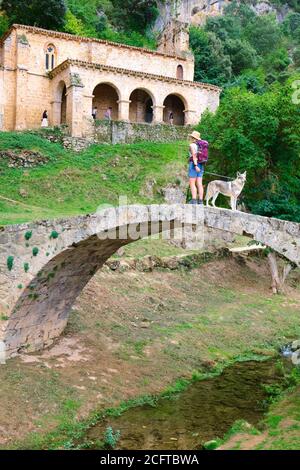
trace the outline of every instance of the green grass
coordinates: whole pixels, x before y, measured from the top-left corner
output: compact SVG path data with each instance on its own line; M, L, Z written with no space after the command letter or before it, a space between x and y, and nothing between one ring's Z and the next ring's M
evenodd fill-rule
M98 410L93 411L88 418L81 420L76 419L76 413L80 405L79 401L74 399L64 400L60 406L60 412L55 418L58 425L50 432L43 434L34 432L27 435L26 439L15 443L8 449L25 449L38 450L45 449L49 450L62 449L83 449L89 447L89 442L85 441L86 431L107 417L118 417L130 409L146 405L155 407L160 398L169 399L185 391L190 384L215 377L221 374L224 368L238 362L253 360L262 361L268 359L268 357L254 354L246 354L221 363L217 365L209 373L195 371L190 379L183 378L177 379L175 383L167 388L161 393L157 395L144 395L128 400L122 401L119 406L113 407L98 411ZM40 428L44 422L40 420ZM16 381L21 380L17 376Z
M238 449L237 445L244 444L244 448L254 450L299 450L300 442L299 432L300 428L300 371L299 367L293 367L290 372L284 374L283 382L279 384L269 388L270 400L271 406L264 419L259 426L259 430L242 421L236 422L228 433L222 439L216 440L217 447L230 442L231 437L238 437L238 440L232 449ZM257 435L262 437L259 443L251 444L251 435Z
M166 144L146 143L113 146L107 145L95 145L80 153L68 151L58 144L51 143L37 135L26 133L0 133L0 150L29 150L38 151L50 160L44 165L34 168L21 169L9 168L6 160L0 158L0 173L1 183L0 196L18 202L14 203L0 198L0 224L4 225L24 222L34 220L90 213L94 212L104 204L118 205L120 195L127 196L129 203L154 203L163 201L160 189L170 182L175 184L178 175L185 167L186 160L183 143ZM145 181L156 180L153 197L145 194ZM26 190L26 198L19 195L22 189Z

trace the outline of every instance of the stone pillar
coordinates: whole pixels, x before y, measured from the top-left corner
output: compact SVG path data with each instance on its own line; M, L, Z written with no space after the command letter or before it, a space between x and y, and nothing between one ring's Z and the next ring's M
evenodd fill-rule
M83 90L84 86L81 81L79 74L75 73L70 73L70 84L67 88L67 123L69 127L70 131L72 137L82 137L83 133L83 103L84 99L83 94Z
M93 137L94 135L94 120L92 116L93 100L95 96L93 95L83 95L82 112L82 136L85 137Z
M153 124L159 124L164 122L163 115L164 110L165 106L158 106L158 105L152 107L153 111Z
M60 100L56 100L58 101L52 101L51 103L52 107L52 111L51 116L52 116L52 120L51 124L54 126L59 126L61 123L61 109L62 101Z
M197 112L194 110L186 109L188 110L184 110L185 118L185 125L195 125L199 123L198 121Z
M29 63L30 51L30 45L27 38L25 34L16 37L16 86L15 105L16 109L15 116L15 130L25 130L27 127L27 121L26 117L31 110L31 104L27 97L28 93L28 71L27 64Z
M129 100L119 100L118 103L119 107L118 112L118 120L121 121L125 121L129 122L130 121L129 114L130 105L131 101Z
M26 117L28 112L27 94L28 76L28 70L22 67L18 67L16 73L16 103L15 126L15 130L25 130L27 127Z

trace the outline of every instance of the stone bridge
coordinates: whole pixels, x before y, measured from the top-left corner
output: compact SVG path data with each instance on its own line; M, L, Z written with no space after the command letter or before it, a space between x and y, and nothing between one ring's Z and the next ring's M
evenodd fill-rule
M0 227L0 345L5 345L6 357L11 357L22 351L34 351L50 345L63 331L67 323L69 311L84 287L100 267L121 247L151 234L164 233L182 237L182 227L188 227L200 243L204 226L236 234L248 235L257 241L270 247L294 263L300 266L300 224L223 209L205 208L198 206L176 205L128 206L106 209L96 214L63 219Z

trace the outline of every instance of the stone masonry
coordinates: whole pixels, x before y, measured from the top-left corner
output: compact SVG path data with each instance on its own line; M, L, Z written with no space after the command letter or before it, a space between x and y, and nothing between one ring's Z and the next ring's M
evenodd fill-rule
M214 112L219 104L220 88L209 84L194 82L194 58L188 49L189 36L185 26L176 24L157 51L124 45L102 40L80 37L65 33L45 30L31 26L15 25L0 39L0 130L7 131L40 128L43 111L48 110L49 126L67 124L72 136L80 138L90 137L93 130L92 110L97 107L98 111L97 118L102 120L108 107L112 107L112 119L118 121L159 124L164 122L171 125L169 114L173 113L174 125L194 125L199 123L202 113L207 109Z
M195 234L200 241L205 227L210 229L251 236L254 240L270 247L300 267L300 224L223 209L181 205L144 206L143 205L106 209L96 214L60 220L44 221L13 226L1 227L0 234L1 257L0 261L0 341L5 343L7 357L11 357L22 350L34 351L50 345L63 331L67 323L69 311L80 293L91 278L119 248L151 234L168 233L176 227L179 231L183 224L194 228Z

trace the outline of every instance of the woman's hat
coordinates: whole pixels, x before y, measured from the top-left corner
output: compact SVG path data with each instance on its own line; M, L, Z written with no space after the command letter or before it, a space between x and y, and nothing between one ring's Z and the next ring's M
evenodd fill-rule
M196 131L194 131L188 136L194 138L195 140L199 140L201 139L201 135L200 132Z

